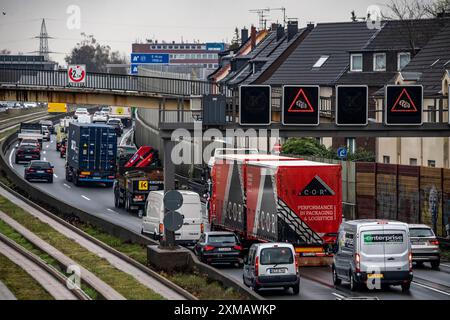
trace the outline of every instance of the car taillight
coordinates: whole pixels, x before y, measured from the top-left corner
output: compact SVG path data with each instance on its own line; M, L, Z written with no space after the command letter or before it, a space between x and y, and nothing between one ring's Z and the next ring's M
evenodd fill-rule
M116 177L114 176L108 176L108 179L114 179Z
M204 232L204 225L202 222L200 226L201 231L202 235Z
M297 254L295 254L295 266L297 274L299 273L299 258Z
M26 169L27 172L35 172L35 170L30 168Z
M258 255L255 259L255 276L258 277L259 275L259 259Z
M409 271L412 272L412 252L409 252L409 257L408 255L409 261Z
M160 223L159 226L159 231L160 235L162 235L164 231L164 227L162 223Z
M355 254L355 264L356 272L360 272L360 256L359 254Z
M439 241L437 240L430 240L429 243L431 245L439 246Z
M207 245L204 247L204 251L211 251L215 249L215 248L216 247Z
M46 172L49 173L53 173L53 170L51 169L47 169Z
M242 246L238 245L236 245L233 247L235 250L242 251L243 250Z
M34 149L33 148L32 152L40 152L40 149L38 148Z

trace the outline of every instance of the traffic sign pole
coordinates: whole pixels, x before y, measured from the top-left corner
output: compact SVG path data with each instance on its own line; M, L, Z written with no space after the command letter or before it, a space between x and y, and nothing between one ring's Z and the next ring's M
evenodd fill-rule
M175 190L175 183L174 179L175 171L174 164L171 159L172 153L173 148L176 143L170 139L163 139L164 155L164 192L165 194L170 191ZM175 232L164 229L164 237L162 242L161 240L161 247L166 248L172 249L176 247L175 236ZM171 211L167 208L165 203L164 208L165 216Z

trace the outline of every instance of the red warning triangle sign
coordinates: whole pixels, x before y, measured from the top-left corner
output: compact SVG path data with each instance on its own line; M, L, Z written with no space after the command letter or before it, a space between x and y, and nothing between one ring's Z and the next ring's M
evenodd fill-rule
M293 100L288 111L289 112L295 112L304 113L302 112L309 113L313 113L314 109L311 104L304 91L302 87L300 89L296 96Z
M391 108L391 112L409 112L413 113L418 111L414 102L408 92L406 88L404 88L395 103L392 109Z

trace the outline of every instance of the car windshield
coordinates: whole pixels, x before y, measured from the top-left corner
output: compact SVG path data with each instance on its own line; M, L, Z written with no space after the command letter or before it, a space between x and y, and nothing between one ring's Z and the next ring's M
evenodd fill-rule
M50 163L46 162L32 162L30 165L31 168L48 169L52 168L51 167Z
M286 247L282 247L280 248L267 248L262 250L261 253L261 264L264 265L288 264L293 264L293 257L291 249Z
M113 124L119 124L120 122L120 120L109 120L108 123Z
M208 239L208 243L230 243L234 244L237 243L237 240L235 235L231 234L229 235L209 235Z
M434 235L431 229L427 228L410 228L410 237L433 237Z

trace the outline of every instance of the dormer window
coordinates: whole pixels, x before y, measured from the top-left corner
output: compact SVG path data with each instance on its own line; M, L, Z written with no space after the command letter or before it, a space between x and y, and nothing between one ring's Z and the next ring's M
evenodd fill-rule
M411 59L411 54L408 52L403 52L398 54L398 71L400 71L408 65Z
M376 71L381 72L386 71L386 53L377 53L375 54L374 55L374 71Z
M355 72L362 72L363 70L363 55L361 54L351 54L350 59L350 71Z

